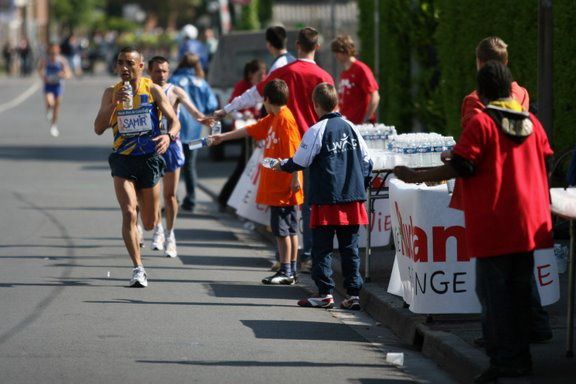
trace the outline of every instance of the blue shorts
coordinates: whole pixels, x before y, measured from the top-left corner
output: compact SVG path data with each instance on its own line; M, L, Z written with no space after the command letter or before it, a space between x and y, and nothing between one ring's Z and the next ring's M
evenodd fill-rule
M63 89L62 85L60 84L45 84L44 87L44 92L45 94L52 93L57 98L61 96Z
M165 172L173 172L183 166L185 161L182 144L180 140L175 140L177 141L171 142L167 150L163 155L164 161L165 159L166 165Z
M297 207L295 206L270 206L270 219L272 234L276 237L283 237L298 235Z

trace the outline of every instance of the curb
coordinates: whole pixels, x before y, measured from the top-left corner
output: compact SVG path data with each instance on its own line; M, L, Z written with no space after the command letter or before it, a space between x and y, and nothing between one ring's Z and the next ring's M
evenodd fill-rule
M389 293L382 287L372 283L365 283L360 295L364 311L390 330L405 343L412 346L431 359L440 367L447 372L455 379L464 384L472 383L474 377L485 369L489 364L489 359L483 352L469 344L457 336L448 332L435 330L425 324L427 316L413 313L405 307L402 299ZM338 263L334 263L334 279L336 283L336 290L343 295L347 294L342 287L343 280ZM255 231L266 243L274 244L274 240L271 234L262 226L256 226ZM217 194L198 181L198 186L213 199L217 200Z

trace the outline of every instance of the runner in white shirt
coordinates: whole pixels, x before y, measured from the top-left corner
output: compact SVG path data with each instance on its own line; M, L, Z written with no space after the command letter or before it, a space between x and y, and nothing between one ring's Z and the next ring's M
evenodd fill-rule
M165 208L166 228L163 227L160 213L154 228L152 246L153 250L165 250L165 255L172 258L177 257L177 250L174 232L174 226L178 210L178 203L176 194L179 181L180 169L184 163L184 155L181 142L178 136L174 137L170 136L171 142L169 148L163 156L166 163L166 172L163 178L163 193L165 204ZM183 89L167 82L170 75L169 63L166 58L160 56L156 56L148 61L148 70L153 82L161 87L164 91L175 111L178 115L180 103L189 111L191 115L198 119L205 117L196 107ZM162 121L161 130L166 128L165 121Z

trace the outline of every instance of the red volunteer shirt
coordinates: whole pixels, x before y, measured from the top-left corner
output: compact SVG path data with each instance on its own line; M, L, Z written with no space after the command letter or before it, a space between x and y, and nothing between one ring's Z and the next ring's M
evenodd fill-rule
M476 114L481 113L486 106L480 101L476 89L464 98L461 108L461 127L465 128L467 124ZM523 87L519 86L517 82L512 82L511 87L511 97L522 105L524 111L529 111L529 95L527 90Z
M235 98L241 95L253 86L253 84L248 81L244 79L242 79L236 83L234 87L228 102L229 103ZM259 115L259 111L256 110L256 108L248 108L243 110L237 111L243 113L249 110L256 119Z
M340 75L340 80L338 88L339 100L339 106L341 114L355 124L360 124L364 122L364 118L368 108L372 93L379 89L378 85L370 68L363 62L356 60L348 70L343 71Z
M283 80L287 83L290 94L287 105L293 114L298 125L299 131L301 136L307 131L309 127L316 123L317 117L314 111L312 101L312 92L317 85L324 82L334 85L333 77L313 62L302 60L296 60L296 61L275 70L263 81L256 86L258 91L262 96L264 87L268 81L278 78Z
M466 231L466 239L469 255L473 257L489 257L513 253L524 252L552 246L552 229L548 183L545 162L545 158L553 154L542 126L534 116L530 117L534 125L534 132L521 143L517 142L506 136L487 113L480 113L471 119L453 150L458 155L472 162L475 166L475 172L472 176L461 179L463 203Z
M315 228L319 226L323 226L336 225L340 226L351 225L364 225L368 224L368 217L364 202L357 201L348 203L324 205L317 205L313 204L311 207L310 220L310 227Z
M465 129L469 121L476 115L483 112L485 105L480 100L478 96L477 91L473 91L464 98L461 108L461 127ZM516 82L512 82L511 87L511 97L522 105L523 110L528 111L529 109L529 95L526 89L520 86ZM463 195L460 178L456 178L454 189L450 203L450 207L454 209L463 210Z

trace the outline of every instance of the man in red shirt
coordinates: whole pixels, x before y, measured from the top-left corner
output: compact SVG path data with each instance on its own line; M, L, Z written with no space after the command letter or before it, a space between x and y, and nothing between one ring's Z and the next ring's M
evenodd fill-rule
M257 85L258 94L262 96L264 87L268 82L274 79L284 80L288 85L290 96L287 105L296 119L301 135L317 121L312 102L312 92L318 84L326 82L334 85L333 77L314 62L315 54L319 47L319 34L314 28L306 27L299 31L298 37L296 42L297 60L273 71L266 79ZM214 116L220 118L233 111L254 106L257 100L252 94L245 92L223 108L215 112Z
M380 100L380 96L378 91L379 87L371 70L367 65L359 60L355 57L356 53L354 42L350 36L346 35L342 35L335 38L331 44L331 49L337 61L342 65L344 69L341 73L338 87L339 101L339 109L341 114L350 121L356 124L368 122L375 123L375 114Z
M423 171L415 171L406 167L396 167L394 171L398 178L407 182L439 181L455 177L462 177L466 242L469 255L476 258L476 291L482 307L482 326L490 367L475 379L475 383L491 383L501 377L530 376L532 369L530 350L531 283L534 261L533 250L552 246L552 228L546 167L546 160L552 153L546 134L538 120L523 109L517 101L511 98L512 76L508 68L501 62L489 61L478 71L478 96L488 104L483 112L477 114L469 121L453 151L452 159L442 166Z

